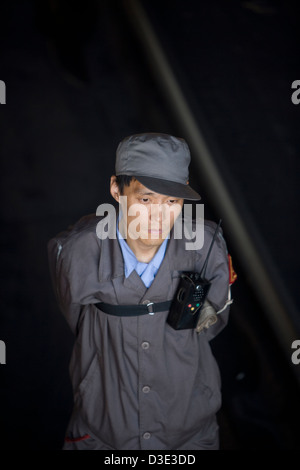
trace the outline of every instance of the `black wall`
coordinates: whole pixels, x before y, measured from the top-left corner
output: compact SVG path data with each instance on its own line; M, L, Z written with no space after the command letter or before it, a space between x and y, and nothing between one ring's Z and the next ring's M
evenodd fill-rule
M49 275L46 248L49 239L85 214L94 212L101 202L112 202L109 193L109 180L114 168L115 149L122 138L132 133L151 131L181 134L151 75L141 49L122 12L122 2L51 2L17 1L1 3L0 58L0 79L6 82L6 104L0 107L1 203L1 297L0 338L6 345L6 365L0 365L1 449L60 450L72 403L72 394L68 374L68 363L74 339L55 302ZM292 302L299 308L299 275L297 242L299 238L299 107L291 102L291 83L300 78L296 10L293 2L199 2L191 1L143 2L225 178L237 200L247 211L264 242ZM250 449L296 448L298 439L297 425L299 416L298 389L291 366L282 352L260 305L250 287L246 273L239 269L239 259L234 259L239 278L233 289L235 299L229 326L212 345L222 371L224 398L224 406L220 414L223 448ZM207 217L217 219L218 215L206 194L202 191ZM193 173L190 180L201 191L201 176ZM225 233L232 255L234 251L229 233ZM293 312L293 320L299 325L299 319Z

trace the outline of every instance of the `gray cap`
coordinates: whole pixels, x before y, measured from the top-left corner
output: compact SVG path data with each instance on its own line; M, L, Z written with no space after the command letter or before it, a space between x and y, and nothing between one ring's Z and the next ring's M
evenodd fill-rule
M201 199L200 195L188 185L189 175L188 169L191 158L189 148L185 140L170 135L159 133L145 133L132 135L122 140L117 148L115 170L116 175L128 175L133 176L142 184L153 191L157 193L190 200L197 200Z

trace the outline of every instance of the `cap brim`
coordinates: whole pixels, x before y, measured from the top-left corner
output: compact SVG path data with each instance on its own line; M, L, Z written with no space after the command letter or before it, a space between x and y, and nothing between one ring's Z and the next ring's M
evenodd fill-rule
M178 198L181 198L189 200L200 200L202 197L187 184L183 184L171 181L155 178L144 176L139 176L133 175L138 181L149 189L157 193Z

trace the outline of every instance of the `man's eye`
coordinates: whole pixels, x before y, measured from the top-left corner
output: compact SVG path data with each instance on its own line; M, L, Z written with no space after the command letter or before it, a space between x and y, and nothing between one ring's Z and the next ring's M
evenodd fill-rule
M141 201L143 203L148 203L149 202L149 198L142 198Z
M170 205L171 204L174 204L178 201L176 200L169 200Z

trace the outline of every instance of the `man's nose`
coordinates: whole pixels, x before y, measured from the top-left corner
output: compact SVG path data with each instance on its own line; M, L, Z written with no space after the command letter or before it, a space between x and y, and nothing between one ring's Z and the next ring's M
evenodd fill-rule
M161 222L164 219L165 215L165 205L160 203L156 203L151 205L151 219L154 220Z

